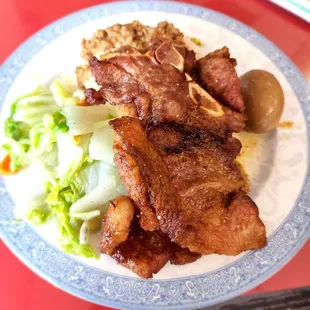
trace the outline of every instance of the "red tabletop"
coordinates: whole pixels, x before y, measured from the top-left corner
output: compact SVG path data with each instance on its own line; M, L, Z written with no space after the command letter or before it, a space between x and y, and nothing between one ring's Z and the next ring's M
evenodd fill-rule
M263 34L281 48L295 63L310 82L310 25L278 7L265 0L249 0L245 1L225 0L191 0L187 2L217 10L233 17L252 27ZM0 304L0 309L7 310L61 310L65 309L84 310L96 310L108 308L95 305L72 296L58 289L41 279L26 267L0 242L0 289L1 293ZM77 10L104 2L99 0L55 0L51 1L33 0L29 1L23 0L1 0L0 21L0 65L8 55L24 40L42 27L58 18ZM299 253L281 270L271 278L248 293L258 293L310 285L309 269L310 243L309 240Z

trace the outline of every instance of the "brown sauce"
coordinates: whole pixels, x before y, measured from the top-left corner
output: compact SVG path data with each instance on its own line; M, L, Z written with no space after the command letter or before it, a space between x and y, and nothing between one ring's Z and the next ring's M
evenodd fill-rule
M236 159L236 164L238 165L241 175L242 178L244 182L243 186L241 188L245 193L249 193L250 189L250 184L249 177L246 171L241 163L237 160Z
M279 127L282 128L289 129L293 127L294 123L291 121L284 121L279 123Z

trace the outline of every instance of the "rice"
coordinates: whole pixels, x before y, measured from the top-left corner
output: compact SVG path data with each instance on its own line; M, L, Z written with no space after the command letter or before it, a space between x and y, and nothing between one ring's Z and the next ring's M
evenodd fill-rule
M96 88L96 85L89 71L88 62L94 55L98 58L102 55L115 50L120 47L125 45L129 45L137 49L142 51L148 48L151 44L153 42L157 40L168 40L166 39L183 42L184 36L182 32L181 32L171 24L165 21L161 22L155 27L146 26L137 21L132 21L134 22L122 25L120 24L116 24L103 30L101 29L96 30L92 37L89 39L83 39L81 45L82 49L81 56L85 63L77 67L75 72L76 74L78 85L81 88L91 87Z

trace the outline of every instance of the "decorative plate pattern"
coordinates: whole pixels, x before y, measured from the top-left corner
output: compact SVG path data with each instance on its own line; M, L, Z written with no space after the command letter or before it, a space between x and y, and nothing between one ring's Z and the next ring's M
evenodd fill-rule
M268 244L264 249L247 254L233 263L209 273L183 278L168 280L147 280L117 275L88 266L62 252L47 242L29 225L24 222L14 221L13 204L2 179L0 181L0 232L2 238L15 254L23 260L27 265L44 278L59 287L75 295L93 302L119 308L142 309L191 309L211 305L233 297L250 289L269 277L291 258L309 237L310 209L310 175L308 171L298 199L290 213L279 227L268 239ZM48 26L33 36L14 52L0 69L0 100L3 102L13 82L27 63L43 48L56 38L80 25L101 17L115 15L126 12L153 11L161 11L169 13L176 13L199 18L221 26L241 36L257 48L273 61L289 82L300 102L307 122L307 131L310 126L310 89L308 83L290 60L276 47L262 36L250 28L231 18L213 11L192 5L169 2L148 1L146 2L125 2L102 5L83 10L68 16ZM307 141L309 145L309 135Z

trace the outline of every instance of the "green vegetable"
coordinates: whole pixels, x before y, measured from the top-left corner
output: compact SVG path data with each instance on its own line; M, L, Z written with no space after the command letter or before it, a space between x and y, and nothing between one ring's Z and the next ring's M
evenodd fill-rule
M114 199L118 196L118 192L116 190L116 186L115 177L111 176L106 178L106 180L98 185L92 190L87 194L73 204L70 209L70 214L72 215L78 213L86 213L91 211L98 210L105 212L108 206L107 204L110 200Z
M66 117L69 128L69 133L74 136L81 135L93 132L97 129L103 127L107 125L107 120L111 118L111 109L109 105L105 105L101 104L101 105L86 106L82 106L66 105L62 107L61 113Z
M95 217L90 220L88 220L84 221L82 225L81 224L79 239L81 244L88 244L89 242L90 233L95 231L99 229L101 221L99 216L97 217Z
M30 131L30 140L31 144L30 148L32 153L31 156L38 157L44 153L48 153L52 151L55 143L56 143L57 139L53 117L49 114L45 114L43 118L43 122L39 124L34 125Z
M52 214L51 212L38 209L34 209L27 213L26 215L27 219L33 223L36 224L42 224L46 223L48 219L52 216Z
M14 139L15 141L19 141L22 139L28 139L29 137L30 126L27 123L23 122L17 122L12 119L14 118L9 117L5 122L5 135L10 138Z
M2 154L9 154L11 159L10 166L10 171L14 173L14 172L19 170L25 167L28 163L28 159L24 148L23 145L17 142L11 138L5 138L5 142L1 145L0 150ZM3 157L6 155L2 156Z
M27 123L14 120L14 116L17 108L17 105L19 101L28 97L32 95L31 94L29 95L25 95L20 97L16 100L15 100L11 106L10 112L10 116L5 120L5 136L9 138L11 138L16 141L25 140L29 139L29 135L30 127ZM24 148L25 146L25 151L27 151L27 144L23 144Z
M11 164L12 172L23 168L31 161L30 154L35 154L37 156L46 151L49 152L52 148L52 146L55 141L51 133L52 129L50 123L52 122L51 117L45 116L49 113L54 112L57 108L55 101L49 91L42 87L29 94L21 96L14 101L11 107L10 115L5 122L5 133L6 137L11 139L2 145L1 149L7 152L11 157Z
M65 116L59 111L55 111L52 116L54 121L54 126L55 124L54 130L63 132L64 133L68 132L69 128L68 124L67 126L67 121Z
M100 215L100 211L98 210L93 210L93 211L78 213L71 213L71 216L77 219L84 220L82 221L87 221L92 219Z
M97 186L106 180L107 176L114 176L118 173L116 167L99 161L92 161L83 169L78 173L78 180L80 180L81 184L82 184L86 194L90 192Z
M200 39L193 37L189 39L192 41L190 42L192 42L198 46L201 47L205 45L201 42L201 40Z
M66 185L61 186L58 177L51 182L46 194L38 198L31 203L33 208L27 215L28 219L37 224L43 223L46 220L53 215L57 217L58 223L58 229L60 233L60 243L64 251L77 255L81 255L87 257L92 257L96 258L97 256L96 252L88 245L80 243L80 228L81 224L78 220L74 220L72 216L69 213L70 207L85 194L83 187L78 178L75 174L73 174ZM85 216L85 218L93 218L94 215L98 216L98 211L96 212ZM77 218L84 217L81 213ZM84 167L85 159L81 166Z
M56 81L53 81L50 87L50 90L56 102L59 106L62 106L66 104L76 104L76 102L74 98L73 97L73 93L65 88L59 80L54 80Z
M93 134L90 141L89 150L89 154L92 159L96 160L100 160L109 164L112 165L114 164L113 157L114 157L113 148L114 132L111 128L107 127L105 128L101 128L96 130Z
M73 137L68 134L58 133L57 137L58 153L58 160L59 164L57 170L57 175L59 179L59 183L61 187L68 186L71 182L73 177L81 167L83 163L83 149L77 145Z
M47 199L47 195L43 194L43 195L37 197L33 199L29 202L27 208L28 206L29 211L27 212L26 216L28 220L35 224L43 224L47 222L47 220L51 218L53 214L52 210L48 204L46 200Z
M42 120L45 114L51 114L55 112L59 108L54 99L52 95L37 95L25 98L24 98L17 102L16 109L12 119L15 121L24 122L31 126L42 122Z
M80 228L79 219L83 220L90 219L96 216L100 215L100 211L89 213L91 214L79 214L74 217L69 212L72 205L81 199L85 194L84 186L83 182L79 176L83 170L88 169L88 167L92 162L87 155L84 154L82 147L78 145L74 138L68 134L57 132L58 158L59 163L55 173L54 180L49 181L49 186L47 186L48 194L47 202L58 220L58 229L61 235L60 240L61 246L65 251L76 255L80 255L88 257L97 257L96 252L88 245L80 243Z
M73 189L69 187L64 189L59 193L58 197L58 201L52 205L53 210L58 218L58 227L60 234L60 242L62 247L64 251L77 255L81 255L87 257L92 257L97 258L98 256L94 250L90 245L82 244L80 242L80 234L79 230L71 223L71 218L69 214L69 210L71 203L72 205L73 200L77 199L76 195L69 192Z
M26 216L28 220L35 224L43 224L53 217L57 219L61 247L67 252L88 257L98 257L92 246L88 245L90 232L100 227L101 216L107 209L109 201L119 195L117 189L121 184L117 170L113 164L113 154L112 150L113 132L108 126L109 120L117 116L117 110L109 104L85 107L77 106L77 100L73 94L73 89L57 80L52 83L49 90L42 87L29 94L20 97L12 104L10 116L5 122L5 132L6 138L0 149L4 156L8 155L11 172L17 171L32 163L40 163L44 177L45 193L28 202Z

